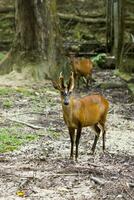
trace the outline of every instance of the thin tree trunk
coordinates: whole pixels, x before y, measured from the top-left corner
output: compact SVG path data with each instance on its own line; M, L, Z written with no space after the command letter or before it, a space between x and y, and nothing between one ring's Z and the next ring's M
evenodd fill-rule
M108 52L112 52L113 47L114 43L114 34L113 19L113 0L107 0L106 3L106 10L107 22L106 26L107 24L106 36L107 50Z
M123 42L124 40L124 21L123 4L124 4L122 0L117 0L119 1L114 1L114 53L116 60L116 67L120 68L120 65L122 57Z

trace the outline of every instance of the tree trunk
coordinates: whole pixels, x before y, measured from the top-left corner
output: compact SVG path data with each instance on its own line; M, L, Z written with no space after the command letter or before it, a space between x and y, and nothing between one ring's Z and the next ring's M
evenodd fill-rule
M114 1L114 53L116 60L116 67L119 68L120 68L120 66L122 62L122 54L124 42L124 11L123 13L124 9L124 2L121 0L116 1L118 0Z
M113 51L114 39L114 33L113 18L113 0L107 0L106 3L106 13L107 19L106 28L107 26L106 33L106 38L107 48L107 52L111 52Z
M57 70L56 68L58 57L56 57L60 55L60 45L57 48L57 44L60 44L58 30L58 22L56 14L56 0L16 0L15 8L16 10L16 34L13 45L11 50L5 59L0 65L0 74L12 72L10 71L15 70L21 72L26 71L36 78L38 79L53 76Z

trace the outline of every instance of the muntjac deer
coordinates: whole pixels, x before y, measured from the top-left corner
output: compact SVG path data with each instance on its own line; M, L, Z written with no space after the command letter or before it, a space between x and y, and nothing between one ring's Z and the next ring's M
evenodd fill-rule
M74 73L75 85L77 81L78 87L79 89L79 80L81 76L85 78L86 80L86 87L88 87L89 81L91 82L93 80L92 77L93 64L91 60L86 58L77 58L73 55L70 55L71 65L72 63L72 69Z
M100 132L102 131L103 145L103 150L105 150L105 136L106 132L105 128L105 124L108 111L109 105L108 101L102 96L98 94L94 94L83 97L79 99L76 98L72 96L72 92L74 88L74 80L73 71L67 85L64 84L64 78L61 73L58 82L53 82L53 84L54 88L59 90L61 95L61 100L64 120L68 128L71 142L71 146L70 159L73 159L74 149L74 142L76 146L76 149L75 158L77 162L78 154L78 149L79 141L81 136L81 132L83 127L92 126L96 132L94 140L92 147L92 153L94 153L98 139L99 139ZM75 140L75 129L77 129L76 138Z

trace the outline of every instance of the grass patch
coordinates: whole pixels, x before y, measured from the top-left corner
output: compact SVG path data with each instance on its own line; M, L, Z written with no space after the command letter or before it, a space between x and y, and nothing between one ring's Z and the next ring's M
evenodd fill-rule
M17 92L23 95L24 96L28 97L34 95L34 91L31 89L32 90L25 88L21 87L17 87L19 88L16 88L16 92Z
M128 87L131 92L133 97L134 97L134 83L130 83L129 82Z
M34 91L31 89L24 88L20 87L16 88L8 87L0 87L0 95L3 96L7 95L16 94L17 93L27 97L34 95L35 95Z
M60 132L55 132L57 131L53 130L50 128L49 130L48 128L49 135L53 137L52 138L56 139L56 140L60 138L61 134Z
M38 135L28 134L21 132L23 131L18 132L18 131L15 127L13 128L1 128L0 131L0 153L2 153L12 151L17 149L22 145L30 141L34 140L38 138Z
M8 87L0 87L0 95L2 96L9 95L15 92L16 91L12 88Z
M13 106L13 102L11 100L7 99L5 101L4 99L3 106L5 108L11 108Z

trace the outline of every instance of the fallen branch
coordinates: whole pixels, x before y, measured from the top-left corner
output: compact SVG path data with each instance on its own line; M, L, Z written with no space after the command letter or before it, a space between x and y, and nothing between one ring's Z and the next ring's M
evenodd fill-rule
M35 114L40 115L46 115L46 113L40 112L25 112L21 113L13 114L10 116L15 116L20 115L18 116L23 115L28 115L31 114L29 115L33 114L37 115Z
M99 19L93 18L85 18L75 15L72 14L68 14L58 13L59 18L63 19L64 20L69 20L77 22L87 23L94 24L96 23L101 24L105 24L106 22L105 18L97 18Z
M14 116L27 115L32 115L32 114L37 115L41 115L48 116L46 115L51 114L51 112L55 112L56 115L59 113L55 111L50 111L46 112L45 110L45 113L41 112L26 112L14 114L13 114L9 116Z
M24 122L24 121L17 120L9 118L5 118L8 120L18 123L25 125L31 128L39 130L40 129L46 129L44 127L36 126L32 124Z
M7 8L0 8L0 13L4 13L15 12L15 9L13 7L9 7Z
M15 18L14 16L3 16L5 17L1 17L0 21L1 19L1 21L8 20L13 20L14 22Z

